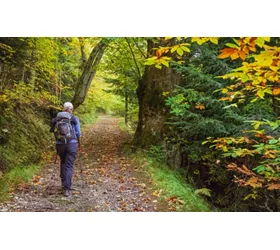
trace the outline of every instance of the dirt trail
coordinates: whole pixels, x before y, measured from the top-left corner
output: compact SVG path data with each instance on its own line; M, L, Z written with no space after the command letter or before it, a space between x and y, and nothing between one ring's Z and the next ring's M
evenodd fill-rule
M146 177L137 171L136 167L132 164L130 159L126 158L122 153L124 145L127 139L127 135L119 129L117 125L118 119L105 116L101 116L96 123L83 131L82 145L83 151L81 158L77 158L74 169L72 197L68 198L63 196L59 175L59 166L52 164L45 166L39 176L35 176L32 183L16 191L11 202L0 205L0 211L158 211L157 204L158 204L157 197L151 196L152 190ZM81 171L81 166L78 162L82 162L83 171Z

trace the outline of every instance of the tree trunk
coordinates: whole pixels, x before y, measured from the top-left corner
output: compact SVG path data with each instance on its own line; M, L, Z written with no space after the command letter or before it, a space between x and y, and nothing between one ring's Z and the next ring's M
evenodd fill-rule
M73 103L74 108L76 108L84 102L87 92L95 75L97 67L103 55L104 51L110 41L106 38L102 38L102 39L98 44L92 51L89 58L88 59L83 70L83 72L79 79L78 79L75 91L75 94L71 102Z
M127 86L125 86L125 125L128 126L128 97Z
M168 107L165 105L165 101L166 97L163 96L163 92L170 92L174 89L175 85L179 85L181 79L180 75L170 68L163 66L162 69L158 69L154 66L147 66L145 69L144 74L142 78L139 82L137 93L139 104L139 108L138 123L134 138L134 145L142 147L147 145L156 144L161 141L163 132L164 125L169 111ZM154 44L152 41L148 41L148 51L152 51Z

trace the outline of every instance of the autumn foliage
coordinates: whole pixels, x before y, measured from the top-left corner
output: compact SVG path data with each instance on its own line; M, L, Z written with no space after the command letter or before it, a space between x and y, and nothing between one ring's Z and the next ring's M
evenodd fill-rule
M201 46L207 43L218 45L226 40L217 57L224 62L233 67L225 74L215 76L215 78L223 80L222 86L214 91L213 95L219 95L219 102L224 104L224 112L240 114L254 105L267 108L259 113L264 113L271 109L273 112L264 116L271 118L258 120L262 115L255 115L254 119L243 118L243 130L225 137L208 137L201 145L211 143L210 149L216 158L216 169L222 167L233 174L233 181L239 186L247 190L243 200L251 199L256 200L269 199L276 194L272 192L280 189L280 143L279 139L280 109L280 81L279 77L280 59L280 49L278 40L267 37L245 37L225 39L197 37L195 38L171 38L177 42L172 46L157 48L157 60L151 60L146 65L154 65L160 69L163 65L169 67L173 61L178 65L183 64L184 60L192 63L195 53L191 50L193 43ZM189 95L179 91L179 95L175 93L167 95L166 105L170 106L170 113L177 117L174 128L178 127L177 132L184 131L183 126L190 127L193 116L189 116L190 112L195 112L195 110L209 112L206 103L198 101L193 105ZM182 138L178 141L182 145L188 145L188 140L198 140L194 138ZM162 57L170 63L159 63ZM183 67L176 66L182 73ZM197 73L192 73L193 77L189 79L194 79ZM209 154L203 158L210 160ZM191 117L187 123L185 117ZM187 85L190 92L192 87ZM182 46L188 48L183 51ZM197 92L198 95L206 93ZM209 134L213 133L210 128ZM209 173L213 172L210 167ZM265 209L270 210L267 205ZM193 84L198 85L194 80ZM201 62L203 64L208 62Z

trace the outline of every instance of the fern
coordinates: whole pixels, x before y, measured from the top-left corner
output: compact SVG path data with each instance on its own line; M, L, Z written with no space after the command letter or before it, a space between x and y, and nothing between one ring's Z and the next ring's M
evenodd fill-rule
M195 192L196 195L201 195L211 197L211 190L206 188L202 188L200 189L196 189Z

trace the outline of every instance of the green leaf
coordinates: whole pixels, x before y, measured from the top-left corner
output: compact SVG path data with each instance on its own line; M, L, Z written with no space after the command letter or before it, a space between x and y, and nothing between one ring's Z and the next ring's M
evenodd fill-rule
M245 200L250 199L248 198L256 199L256 194L250 193L252 194L248 194L244 199Z
M239 43L238 40L237 41L234 37L233 39L234 41L239 47Z
M269 141L270 146L271 144L275 144L279 141L275 139L272 139L270 140Z
M202 195L206 196L211 197L211 190L206 188L202 188L200 189L196 189L194 193L197 195Z
M254 129L257 130L261 124L260 122L256 122L254 126Z
M226 43L225 45L231 48L235 48L239 49L239 48L236 44L230 43Z
M277 123L272 126L272 130L274 130L279 127L279 124Z
M156 68L161 69L162 67L162 65L158 64L155 65Z
M251 103L255 102L260 98L254 98L251 102Z
M252 169L254 170L258 173L260 173L266 170L265 166L264 165L260 165Z
M237 104L232 104L228 105L222 108L225 109L232 107L238 107Z
M155 63L155 59L153 58L148 58L144 64L145 65L154 65Z

